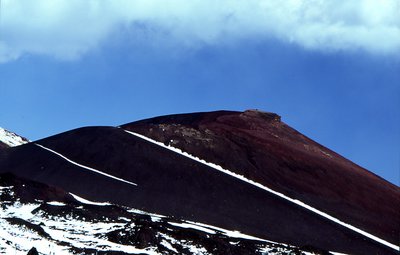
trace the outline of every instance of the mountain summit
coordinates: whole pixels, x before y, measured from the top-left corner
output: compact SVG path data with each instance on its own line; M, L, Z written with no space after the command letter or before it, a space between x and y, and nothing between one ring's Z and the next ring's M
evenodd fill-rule
M88 200L130 208L153 215L163 215L166 219L182 221L193 229L207 226L228 231L237 231L260 240L266 240L323 253L331 251L353 254L396 254L398 249L400 192L399 188L308 138L284 123L277 114L253 110L243 112L223 111L170 115L138 121L115 127L86 127L73 130L21 146L7 149L0 153L0 174L11 174L30 183L39 183ZM161 235L150 231L147 236L154 241L147 244L155 254L179 254L176 239L156 239ZM200 245L204 250L185 254L245 254L245 251L213 250L209 242L217 240L215 235L204 236ZM161 242L173 248L166 253L157 248ZM237 248L236 241L230 240L225 247ZM254 248L249 254L261 253L261 249ZM137 240L134 234L130 239L133 247ZM109 238L108 233L106 239L114 242L122 239ZM64 195L62 203L67 204L75 199L70 198L66 203ZM147 224L147 231L155 226ZM36 193L41 196L49 191ZM35 198L35 192L29 196ZM251 247L260 247L253 243Z

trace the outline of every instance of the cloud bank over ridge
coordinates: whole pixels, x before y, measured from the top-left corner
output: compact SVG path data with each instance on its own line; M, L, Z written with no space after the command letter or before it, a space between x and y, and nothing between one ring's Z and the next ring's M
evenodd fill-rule
M360 50L373 54L383 54L400 55L400 1L396 0L288 0L282 1L260 0L137 0L38 0L1 0L0 33L0 63L14 60L25 54L35 54L51 56L63 60L77 59L87 52L99 47L113 35L120 33L129 34L131 43L136 40L148 42L154 45L170 44L182 47L200 47L204 45L217 45L223 43L230 43L248 39L264 40L271 38L298 45L306 49L324 51L347 51Z

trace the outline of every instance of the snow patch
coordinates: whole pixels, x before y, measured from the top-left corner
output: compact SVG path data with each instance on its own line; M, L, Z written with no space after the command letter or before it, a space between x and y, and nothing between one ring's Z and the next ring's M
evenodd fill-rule
M172 251L176 253L179 253L176 249L172 247L172 246L168 241L164 240L162 240L161 245L162 245L167 248L167 249Z
M67 204L55 201L50 201L52 202L47 202L48 205L59 206L64 206Z
M155 247L151 247L144 249L140 249L130 245L124 245L112 242L104 238L105 234L111 231L123 228L126 223L102 222L93 222L76 219L69 215L67 217L47 216L40 211L33 214L32 211L40 207L40 203L28 204L24 204L17 202L9 206L4 206L0 212L0 254L27 254L28 250L34 247L38 250L39 254L48 254L50 250L55 254L76 254L69 249L72 247L83 249L94 249L105 252L110 251L114 251L125 252L131 254L146 254L153 255L158 254ZM44 230L48 237L43 237L37 232L23 225L10 223L7 219L10 218L20 219L40 227ZM84 199L79 199L92 205L93 203ZM50 204L63 204L58 202L50 202Z
M6 130L0 127L0 142L1 142L11 147L13 147L25 144L29 142L29 141L14 133Z
M74 199L81 203L91 205L104 206L111 205L111 203L105 202L94 202L83 198L76 195L72 193L69 193L70 195L74 197Z

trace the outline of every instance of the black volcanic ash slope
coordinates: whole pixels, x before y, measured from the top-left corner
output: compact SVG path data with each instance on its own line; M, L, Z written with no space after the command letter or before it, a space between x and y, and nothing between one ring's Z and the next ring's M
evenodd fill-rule
M398 231L396 206L399 199L399 189L303 136L280 121L277 115L253 111L243 112L219 112L166 116L128 124L121 128L103 127L91 127L74 130L36 142L62 155L57 155L33 143L6 150L0 163L0 172L8 172L70 191L86 198L98 201L109 201L147 211L236 230L263 238L299 246L311 246L329 250L354 254L395 254L394 250L369 239L270 193L193 160L127 133L123 129L134 131L178 148L243 175L252 180L307 203L344 221L395 244ZM89 170L93 169L112 175L106 176ZM72 163L63 157L81 164L81 166ZM380 206L373 205L380 200Z
M5 149L8 148L10 147L4 143L3 144L0 140L0 151Z
M283 123L278 115L254 110L242 112L223 111L208 113L184 114L159 117L127 124L122 127L174 146L208 161L218 164L287 195L300 200L367 231L374 233L384 239L395 243L399 243L400 229L399 223L400 215L400 192L399 188L306 137Z

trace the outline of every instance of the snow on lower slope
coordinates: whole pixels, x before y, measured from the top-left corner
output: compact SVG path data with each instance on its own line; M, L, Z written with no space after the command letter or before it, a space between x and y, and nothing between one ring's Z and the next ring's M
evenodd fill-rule
M18 202L11 206L7 206L0 211L0 242L7 245L0 245L0 254L26 254L29 249L36 247L39 252L46 254L50 251L56 254L75 254L71 251L71 247L83 249L95 249L101 251L119 251L131 254L158 254L152 249L138 249L132 246L123 245L111 242L102 237L105 233L115 230L124 226L124 223L105 222L91 222L73 218L70 214L65 217L54 217L45 215L45 211L33 214L32 212L40 207L40 203L24 204ZM11 218L30 223L40 227L46 234L41 233L20 225L9 223Z
M1 142L11 147L18 146L29 142L29 141L14 133L6 130L0 127L0 142Z
M72 204L55 201L45 202L37 200L29 202L22 202L15 194L13 186L0 186L0 254L26 254L34 246L40 254L108 254L193 254L204 255L225 253L217 250L213 253L216 244L233 245L231 249L243 247L250 247L250 253L246 250L246 254L287 254L294 251L298 254L313 254L306 252L301 252L295 247L275 243L219 228L199 223L175 220L161 215L155 215L134 209L107 204L93 202L74 195L76 202ZM135 243L142 232L147 239L150 234L145 231L153 231L155 241L151 243ZM214 240L216 242L210 247L206 245ZM244 254L239 251L235 254ZM185 231L188 235L184 235Z
M251 180L230 170L227 170L218 165L206 161L181 150L181 149L156 141L150 138L145 136L128 130L123 130L126 132L137 137L162 147L179 154L196 161L206 165L214 169L236 178L240 180L255 186L259 188L282 198L290 202L300 206L317 214L320 216L347 228L364 236L375 241L393 249L397 251L400 251L400 246L391 243L369 233L354 226L344 222L326 213L308 205L296 199L291 198L279 192L273 190L261 184Z

